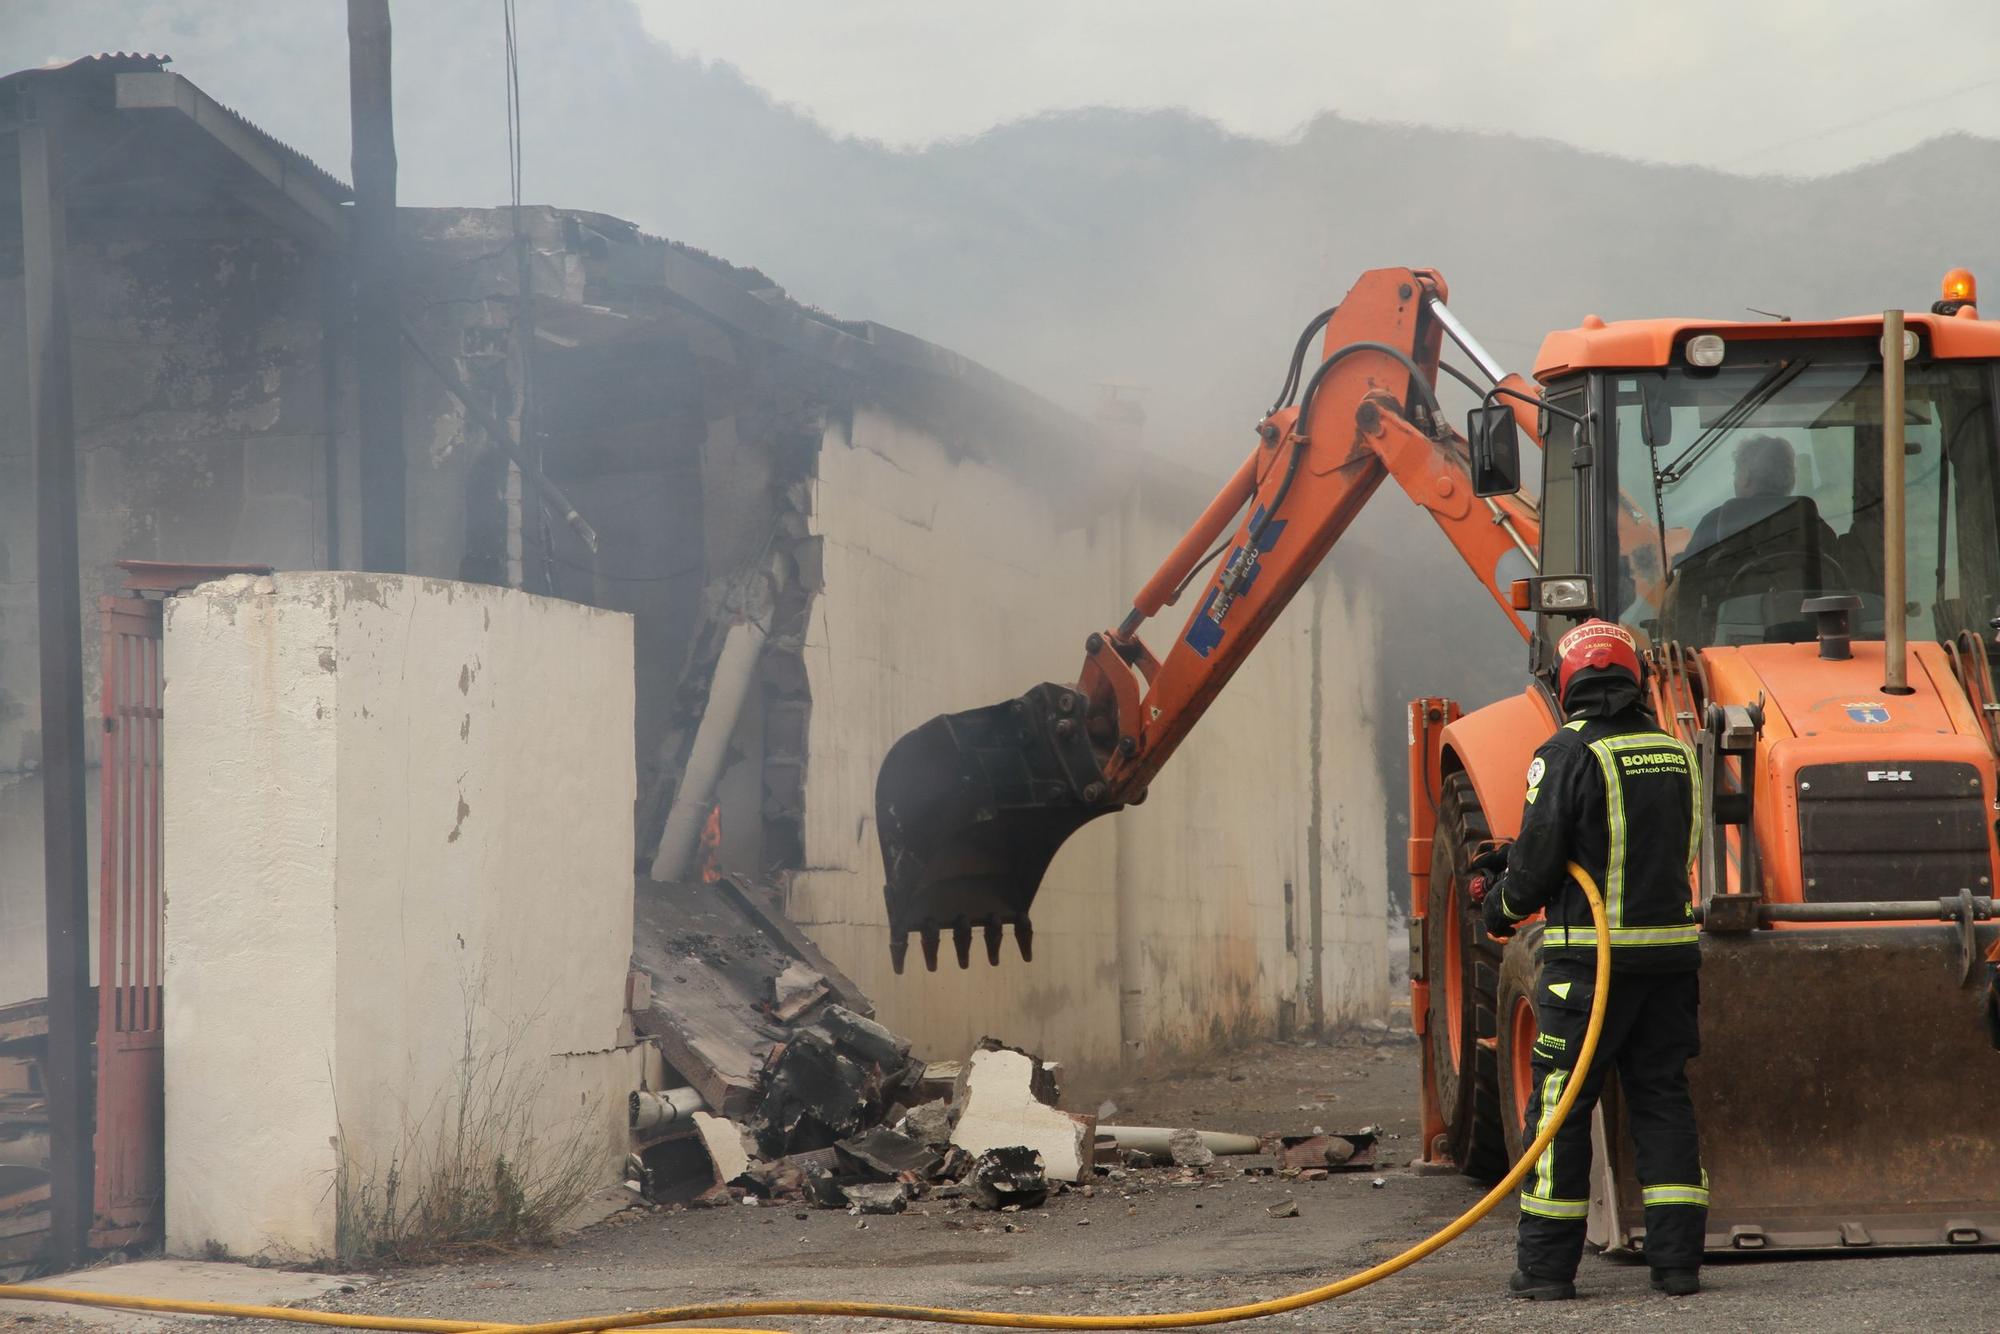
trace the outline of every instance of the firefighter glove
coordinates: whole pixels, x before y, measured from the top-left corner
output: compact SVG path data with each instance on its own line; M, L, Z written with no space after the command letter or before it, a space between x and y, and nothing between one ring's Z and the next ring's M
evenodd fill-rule
M1479 904L1484 928L1488 935L1496 939L1506 940L1514 934L1518 923L1508 917L1503 908L1503 897L1496 878L1493 888L1485 894Z

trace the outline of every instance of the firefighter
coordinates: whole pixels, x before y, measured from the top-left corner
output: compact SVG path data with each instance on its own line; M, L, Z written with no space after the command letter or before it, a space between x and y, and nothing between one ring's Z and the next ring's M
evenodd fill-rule
M1558 694L1566 721L1537 751L1527 773L1524 813L1518 839L1475 860L1474 888L1488 933L1503 940L1537 910L1546 913L1536 999L1539 1034L1532 1049L1533 1085L1525 1129L1535 1135L1573 1078L1596 983L1594 927L1586 899L1565 868L1573 860L1595 877L1605 899L1613 980L1598 1048L1570 1114L1522 1187L1513 1295L1536 1300L1570 1299L1585 1237L1591 1162L1591 1116L1609 1069L1618 1069L1645 1207L1645 1249L1654 1288L1679 1297L1698 1292L1708 1198L1685 1066L1698 1052L1698 946L1689 881L1698 834L1699 774L1690 748L1661 730L1644 701L1641 664L1633 637L1623 626L1593 619L1568 632L1558 643Z

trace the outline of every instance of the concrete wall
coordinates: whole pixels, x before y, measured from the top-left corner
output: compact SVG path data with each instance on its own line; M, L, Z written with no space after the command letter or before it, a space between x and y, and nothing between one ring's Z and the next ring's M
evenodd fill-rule
M999 700L1076 671L1085 633L1111 622L1205 498L1184 487L1140 488L1089 526L1058 528L1049 498L1007 475L954 454L923 433L865 408L828 433L821 452L813 523L825 546L826 586L815 602L805 650L812 697L805 864L793 880L789 908L875 999L885 1019L934 1055L957 1055L986 1032L1072 1062L1116 1060L1123 1044L1154 1055L1279 1026L1282 1010L1303 1021L1317 1009L1330 1025L1387 1012L1386 898L1378 882L1385 834L1364 677L1352 671L1350 645L1372 613L1313 590L1298 599L1153 786L1147 804L1081 830L1056 858L1035 905L1036 961L958 971L891 973L872 802L876 766L893 739L934 714ZM1117 892L1125 884L1139 953L1122 971L1132 991L1121 1006ZM1171 611L1152 628L1155 649L1165 652L1182 614ZM1315 969L1311 909L1318 888L1322 955Z
M166 1151L168 1248L187 1253L215 1240L240 1253L325 1254L334 1250L338 1173L357 1190L397 1169L407 1199L463 1100L476 1118L514 1117L502 1136L551 1157L572 1141L588 1145L609 1181L621 1160L632 1054L616 1050L631 943L632 637L629 617L492 587L359 574L284 574L215 582L168 604L166 637Z

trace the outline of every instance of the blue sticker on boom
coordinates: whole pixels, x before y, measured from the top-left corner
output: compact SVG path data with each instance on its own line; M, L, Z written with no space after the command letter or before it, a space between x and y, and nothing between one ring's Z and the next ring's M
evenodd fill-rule
M1288 521L1275 519L1265 526L1257 547L1259 559L1253 559L1246 568L1240 585L1231 599L1217 613L1216 603L1220 588L1211 588L1198 613L1192 620L1184 640L1199 657L1206 659L1223 639L1223 621L1235 599L1247 594L1254 586L1261 571L1261 555L1273 550L1287 526ZM1224 570L1235 564L1243 549L1239 545L1230 549L1221 564ZM1264 521L1261 505L1252 515L1247 527L1254 530Z
M1845 710L1851 721L1862 724L1886 724L1892 719L1887 705L1879 702L1857 702L1845 704Z

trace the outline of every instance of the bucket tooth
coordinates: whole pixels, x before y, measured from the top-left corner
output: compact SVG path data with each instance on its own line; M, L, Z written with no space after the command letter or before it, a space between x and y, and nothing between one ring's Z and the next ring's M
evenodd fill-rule
M970 923L964 918L960 918L954 924L952 932L953 945L958 965L962 971L970 967L970 954L972 942L972 931Z
M1015 937L1023 962L1032 962L1033 929L1030 921L1025 915L1015 921Z
M986 952L990 965L998 966L1005 933L1003 924L997 919L989 918L983 928Z
M908 947L908 932L899 930L892 933L890 943L890 951L893 972L899 975L904 972Z
M937 970L940 939L940 931L934 926L925 926L920 933L920 942L927 971L933 972Z

